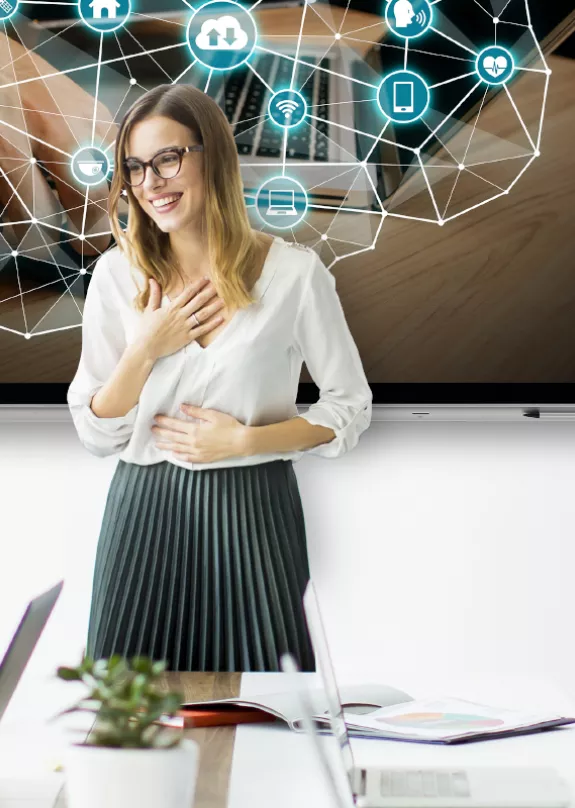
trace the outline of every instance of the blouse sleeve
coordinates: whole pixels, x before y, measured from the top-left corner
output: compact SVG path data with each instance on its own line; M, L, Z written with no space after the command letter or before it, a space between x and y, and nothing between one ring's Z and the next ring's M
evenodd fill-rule
M126 346L126 340L118 308L114 304L113 286L109 283L107 254L103 253L96 262L86 296L83 314L81 359L75 376L68 389L67 400L74 424L83 445L93 454L101 457L120 452L130 440L138 408L138 403L124 416L106 418L97 416L90 407L91 399L109 378L119 361Z
M372 410L372 393L365 375L357 347L349 330L336 288L335 278L314 251L311 269L304 284L302 296L295 322L295 346L304 360L312 378L320 389L320 398L301 416L311 424L329 427L334 430L336 438L305 451L328 458L338 457L356 446L361 434L370 425Z

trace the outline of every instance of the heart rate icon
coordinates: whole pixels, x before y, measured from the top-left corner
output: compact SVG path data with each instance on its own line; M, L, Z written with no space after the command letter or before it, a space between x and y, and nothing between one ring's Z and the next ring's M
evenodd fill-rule
M488 55L483 58L483 67L486 72L494 78L498 78L507 70L509 63L506 57L501 55L496 57Z

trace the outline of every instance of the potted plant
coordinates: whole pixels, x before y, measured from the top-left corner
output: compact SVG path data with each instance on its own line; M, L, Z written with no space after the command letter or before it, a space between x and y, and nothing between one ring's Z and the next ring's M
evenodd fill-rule
M173 717L183 701L183 695L177 692L162 693L156 681L166 668L165 661L153 661L145 657L135 657L129 660L115 654L109 659L93 660L85 655L78 668L58 667L56 675L64 681L85 683L89 693L73 706L53 716L52 720L73 712L91 712L95 714L95 723L83 742L69 744L64 759L68 808L180 808L192 806L199 758L198 745L193 741L182 738L182 731L157 724L162 715Z

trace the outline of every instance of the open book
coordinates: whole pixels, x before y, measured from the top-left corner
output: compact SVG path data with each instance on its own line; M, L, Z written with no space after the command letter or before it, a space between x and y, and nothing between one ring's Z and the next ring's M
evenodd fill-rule
M433 743L453 743L532 732L575 722L575 718L565 717L556 714L540 712L533 713L492 707L449 697L415 700L404 692L386 685L367 684L342 686L340 690L346 724L351 736ZM258 696L250 699L232 698L203 702L191 702L184 704L175 719L163 718L161 723L172 726L183 726L186 708L211 710L223 708L227 711L245 708L255 709L285 722L295 731L303 731L296 700L290 691ZM308 695L319 732L331 732L325 692L320 689L308 689Z

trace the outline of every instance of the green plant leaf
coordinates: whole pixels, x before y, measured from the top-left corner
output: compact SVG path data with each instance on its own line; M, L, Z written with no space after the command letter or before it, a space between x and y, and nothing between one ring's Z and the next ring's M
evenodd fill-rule
M81 681L82 677L80 672L76 669L62 666L57 668L57 676L62 679L66 681Z
M167 666L167 661L161 660L162 661L157 661L152 664L151 670L152 676L156 676L162 673L166 670Z
M84 656L81 662L80 666L80 670L84 672L87 671L91 670L94 664L94 660L89 656Z
M93 660L86 655L77 669L62 666L58 671L63 679L71 681L82 681L89 691L85 698L49 720L71 713L81 711L95 714L95 724L89 739L89 745L128 748L170 747L180 742L180 734L154 723L164 714L173 715L183 702L183 694L178 692L167 692L153 680L166 670L167 663L164 659L156 661L143 656L137 656L129 660L117 654L108 659Z

